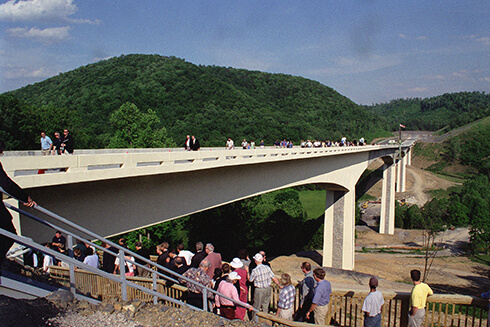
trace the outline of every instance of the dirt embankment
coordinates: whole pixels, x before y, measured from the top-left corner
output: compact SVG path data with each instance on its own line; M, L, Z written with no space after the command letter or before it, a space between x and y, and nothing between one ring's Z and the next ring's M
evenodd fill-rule
M417 269L424 271L425 260L423 255L410 253L401 253L400 248L418 248L422 246L423 236L421 231L397 229L394 235L388 235L380 234L365 226L357 226L356 231L356 240L355 267L353 272L331 269L327 269L327 278L335 289L367 290L370 276L374 275L381 279L379 289L383 291L396 291L409 292L412 286L409 275L410 270ZM438 236L437 243L445 249L440 251L434 261L427 281L436 292L441 293L476 295L481 294L481 290L490 288L490 267L471 261L468 257L460 256L460 248L463 243L468 242L468 229L461 228L445 232ZM271 265L276 275L287 273L291 275L293 281L301 280L303 276L300 267L302 262L307 261L315 268L321 266L318 262L321 257L322 251L318 251L316 255L321 254L315 261L309 258L299 257L295 255L278 257L271 261ZM393 249L396 253L383 252L381 249ZM369 248L371 252L362 252L362 247ZM379 249L379 253L374 249Z

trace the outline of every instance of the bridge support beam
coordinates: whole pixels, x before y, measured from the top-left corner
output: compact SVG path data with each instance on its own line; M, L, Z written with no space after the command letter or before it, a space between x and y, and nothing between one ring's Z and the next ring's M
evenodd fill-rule
M395 182L396 168L395 164L389 164L385 163L383 167L382 196L381 197L381 208L379 229L379 233L384 234L394 234L395 222Z
M407 156L405 155L398 161L397 166L397 176L396 191L399 192L405 192L406 188L406 174Z
M355 210L355 188L351 191L327 190L324 229L323 262L323 266L351 270L354 268L354 260Z

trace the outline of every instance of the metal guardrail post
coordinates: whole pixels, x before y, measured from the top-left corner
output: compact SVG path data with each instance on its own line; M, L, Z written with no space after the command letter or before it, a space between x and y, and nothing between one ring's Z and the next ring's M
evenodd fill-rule
M203 298L203 311L208 311L208 305L207 290L205 287L202 292Z
M154 272L152 274L152 283L153 291L157 292L157 274L158 273ZM157 296L154 296L153 299L153 303L156 304L158 303L158 299Z
M126 263L123 250L119 250L119 255L118 253L119 261L119 265L120 275L122 280L121 287L121 297L123 301L127 301L128 297L127 296L127 286L126 277L125 273Z
M70 285L70 289L74 296L75 294L76 296L75 272L75 268L73 264L69 263L69 273ZM71 258L73 258L73 239L72 235L67 235L68 253Z

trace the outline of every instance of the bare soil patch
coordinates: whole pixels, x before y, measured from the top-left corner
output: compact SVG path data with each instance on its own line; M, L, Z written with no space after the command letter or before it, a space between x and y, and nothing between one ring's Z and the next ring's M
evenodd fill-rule
M384 291L394 291L409 292L412 286L409 274L410 270L415 269L424 270L425 261L423 255L411 253L405 249L416 249L422 246L423 237L421 230L410 230L396 229L395 234L391 235L380 234L365 226L356 226L356 242L355 267L353 272L327 268L327 278L335 289L367 290L370 276L377 276L380 280L379 290ZM481 290L490 288L490 267L471 261L467 256L461 256L461 245L468 242L469 238L467 229L461 228L441 233L436 240L444 249L440 251L434 262L427 282L438 293L477 295L481 294ZM276 275L287 273L291 275L293 281L300 281L303 277L300 267L302 262L307 261L315 268L321 265L310 258L293 255L278 257L271 261L271 265ZM399 253L375 252L375 249L391 250ZM369 248L372 252L362 253L362 247ZM323 252L317 251L317 255Z

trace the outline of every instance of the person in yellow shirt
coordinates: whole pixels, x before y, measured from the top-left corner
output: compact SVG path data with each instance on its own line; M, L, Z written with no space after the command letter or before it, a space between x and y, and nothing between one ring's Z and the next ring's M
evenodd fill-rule
M411 270L410 275L414 285L411 292L410 301L410 307L408 323L409 323L409 327L419 327L422 325L425 315L425 309L427 297L428 295L432 295L433 293L432 289L426 284L420 281L421 276L421 272L418 270Z

